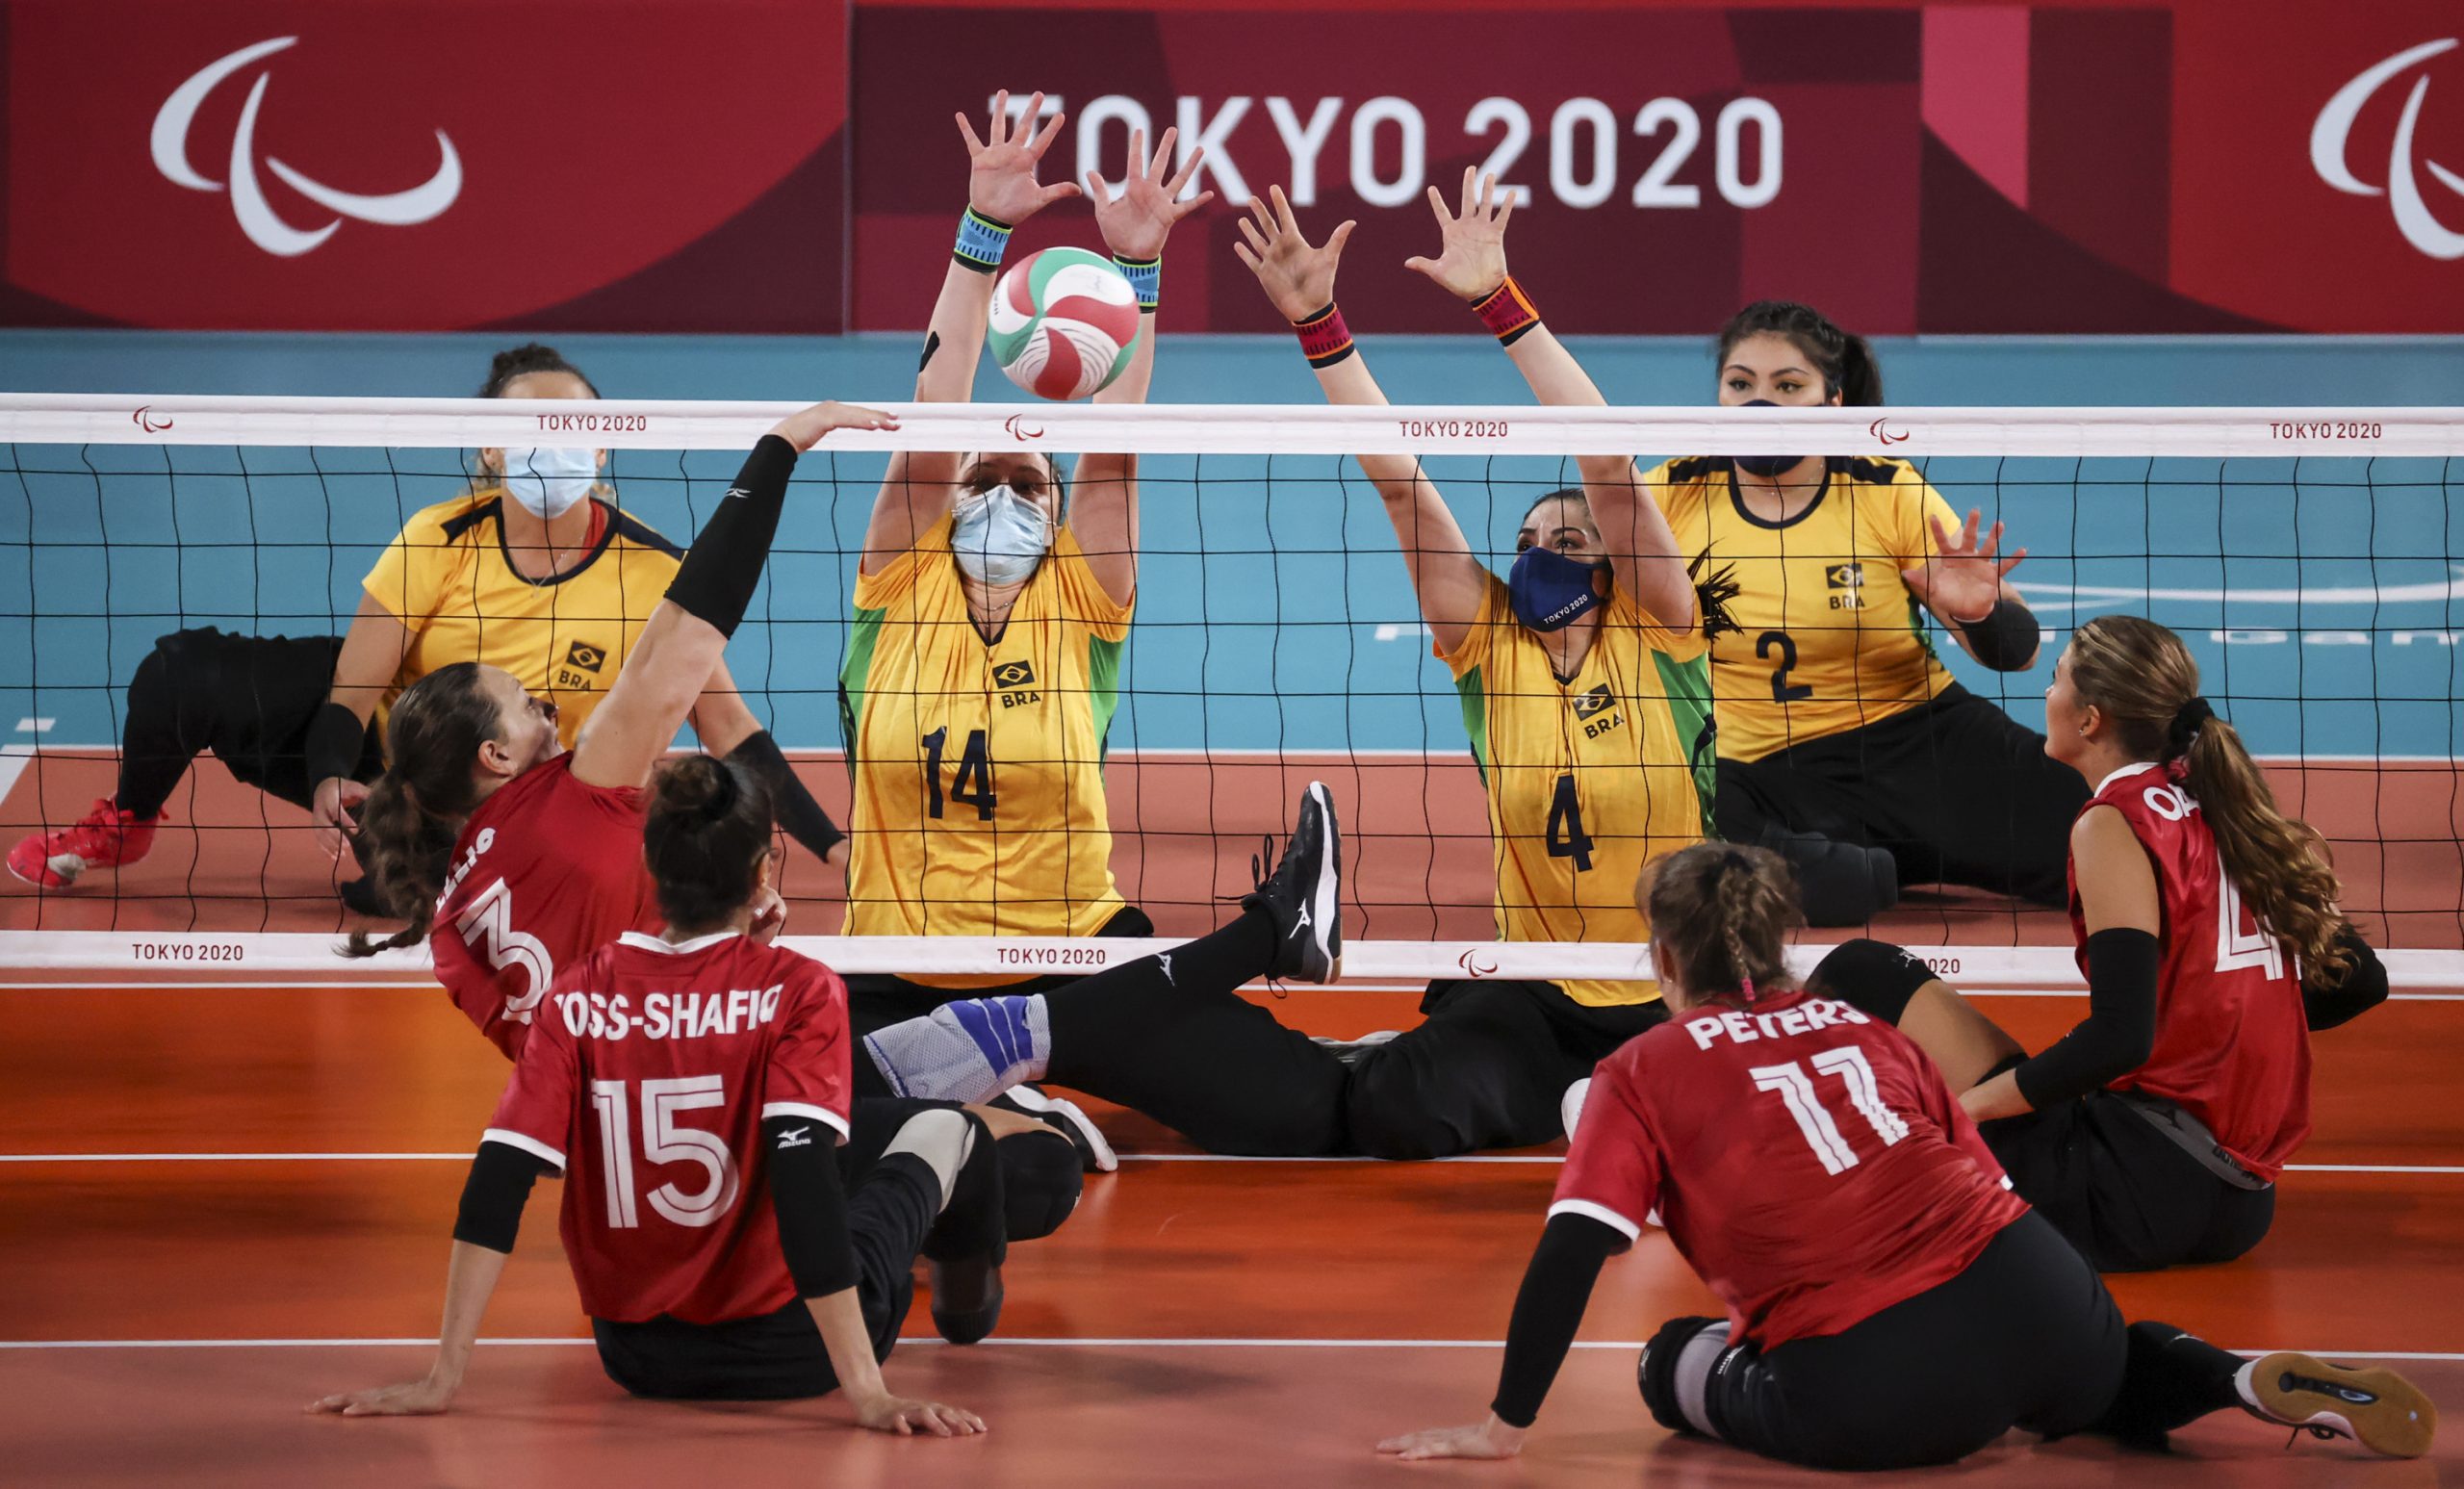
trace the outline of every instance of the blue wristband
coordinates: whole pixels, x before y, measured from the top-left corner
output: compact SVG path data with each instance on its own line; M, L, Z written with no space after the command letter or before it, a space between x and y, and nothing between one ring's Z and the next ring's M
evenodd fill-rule
M1111 260L1129 281L1136 294L1142 312L1154 312L1159 306L1161 257L1146 261L1131 261L1116 256Z
M969 208L962 216L953 254L956 263L979 272L991 273L1000 266L1013 232L1012 226L980 214Z

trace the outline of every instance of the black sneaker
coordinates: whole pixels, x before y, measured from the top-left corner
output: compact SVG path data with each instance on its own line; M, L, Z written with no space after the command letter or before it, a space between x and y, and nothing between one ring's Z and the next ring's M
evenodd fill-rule
M1268 975L1282 980L1317 984L1330 983L1340 976L1342 946L1339 893L1340 868L1339 828L1330 797L1322 783L1312 782L1303 793L1290 838L1276 867L1243 903L1245 907L1263 906L1273 915L1279 939Z
M1034 1085L1020 1084L991 1098L987 1104L1033 1117L1066 1138L1079 1156L1085 1172L1111 1172L1118 1170L1119 1159L1101 1130L1081 1107L1065 1098L1052 1097Z
M337 886L338 897L346 909L356 914L374 919L400 919L378 902L372 878L364 876L358 878L340 881Z
M2350 1369L2297 1352L2279 1352L2261 1357L2251 1368L2250 1386L2268 1419L2323 1437L2351 1439L2373 1453L2400 1458L2420 1457L2429 1451L2437 1415L2424 1393L2390 1369Z

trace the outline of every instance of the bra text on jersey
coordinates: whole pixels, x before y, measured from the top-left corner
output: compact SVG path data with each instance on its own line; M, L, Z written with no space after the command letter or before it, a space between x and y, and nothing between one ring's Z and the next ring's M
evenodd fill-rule
M628 995L577 991L559 995L555 1001L570 1035L620 1041L635 1034L649 1040L691 1039L732 1034L771 1022L777 1016L784 985L774 985L764 989L732 989L725 992L654 992L645 995L639 1013L630 1009Z
M1740 1044L1758 1040L1799 1035L1842 1024L1862 1024L1871 1022L1867 1015L1844 1004L1825 999L1809 999L1801 1004L1771 1014L1752 1014L1732 1010L1689 1019L1684 1026L1700 1049L1708 1050L1714 1041L1724 1036Z

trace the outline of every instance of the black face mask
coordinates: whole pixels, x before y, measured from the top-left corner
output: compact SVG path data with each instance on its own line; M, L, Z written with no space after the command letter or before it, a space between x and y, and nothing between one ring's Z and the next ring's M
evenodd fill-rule
M1732 457L1734 465L1740 470L1759 476L1776 477L1796 466L1805 457L1798 455L1741 455ZM1776 403L1766 398L1757 398L1744 403L1743 407L1778 407Z

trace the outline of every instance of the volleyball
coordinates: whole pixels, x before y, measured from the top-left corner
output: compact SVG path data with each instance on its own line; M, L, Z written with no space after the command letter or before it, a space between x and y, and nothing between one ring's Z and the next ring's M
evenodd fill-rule
M988 335L989 348L1005 374L1019 387L1041 398L1064 401L1085 398L1110 385L1128 365L1141 333L1141 314L1136 293L1126 277L1104 257L1082 248L1057 247L1035 252L1006 271L995 286Z

